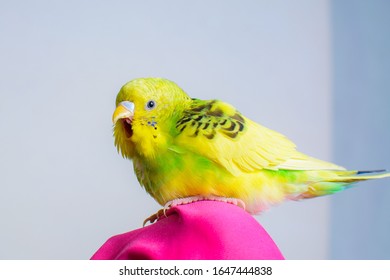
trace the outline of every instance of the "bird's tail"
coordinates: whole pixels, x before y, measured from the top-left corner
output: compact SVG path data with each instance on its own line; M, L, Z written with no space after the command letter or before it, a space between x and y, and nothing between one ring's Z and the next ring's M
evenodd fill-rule
M328 171L320 171L324 172L324 176L320 176L322 178L313 182L309 184L307 191L301 194L300 194L298 198L312 198L314 197L332 194L343 190L350 187L352 183L374 179L379 179L383 178L390 177L390 173L386 172L386 170L380 170L358 171L341 171L343 170L332 171Z

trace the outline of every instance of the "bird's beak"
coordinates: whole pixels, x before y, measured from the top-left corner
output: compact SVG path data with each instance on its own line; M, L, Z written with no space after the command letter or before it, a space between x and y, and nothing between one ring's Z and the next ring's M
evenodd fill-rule
M120 103L119 103L113 114L112 119L114 125L119 119L127 119L131 122L134 115L134 110L135 106L134 103L128 101L124 101Z

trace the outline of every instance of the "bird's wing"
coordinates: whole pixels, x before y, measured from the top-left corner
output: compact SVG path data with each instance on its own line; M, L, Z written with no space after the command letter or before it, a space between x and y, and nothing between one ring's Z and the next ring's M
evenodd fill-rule
M264 169L277 170L281 169L296 170L335 169L344 169L334 164L314 159L296 151L295 144L279 133L262 126L242 116L235 108L228 104L217 100L206 101L194 99L191 106L176 123L177 136L175 138L175 147L180 147L208 158L224 167L233 174L239 174L242 172L252 172Z

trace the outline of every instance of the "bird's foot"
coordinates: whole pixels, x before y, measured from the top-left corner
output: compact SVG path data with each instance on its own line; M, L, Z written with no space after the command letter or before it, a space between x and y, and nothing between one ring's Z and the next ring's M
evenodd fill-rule
M244 209L245 211L245 204L241 199L233 198L222 197L213 195L205 196L197 195L199 196L193 196L182 198L175 199L166 203L164 206L163 210L165 217L166 215L166 211L170 208L179 205L187 204L192 203L198 201L206 200L213 201L219 201L232 204L240 207Z
M231 197L223 197L211 195L211 196L206 197L205 200L210 200L219 201L232 204L241 207L244 211L246 208L245 202L240 199L235 198Z
M163 216L167 217L167 211L171 208L180 205L189 204L198 201L202 201L206 200L213 201L219 201L232 204L240 207L245 210L246 207L244 202L240 199L234 198L229 197L229 198L225 197L215 196L216 195L203 196L197 195L199 196L193 196L182 198L178 198L170 201L166 203L162 209L161 209L156 213L144 220L143 225L144 227L148 222L152 224L153 223L161 217Z

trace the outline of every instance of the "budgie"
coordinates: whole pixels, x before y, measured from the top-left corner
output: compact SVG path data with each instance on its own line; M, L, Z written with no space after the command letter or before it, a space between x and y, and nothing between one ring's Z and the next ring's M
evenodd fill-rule
M305 155L297 150L295 144L281 134L254 122L243 115L231 105L218 100L202 100L190 97L174 82L161 78L139 78L126 83L120 90L116 99L116 108L113 114L113 129L115 144L118 150L124 157L132 160L135 173L139 182L145 189L159 204L164 205L182 201L186 202L201 199L223 200L228 199L242 202L247 212L255 214L286 200L297 200L332 194L348 188L350 184L359 181L389 177L390 173L380 171L350 171L340 166Z

